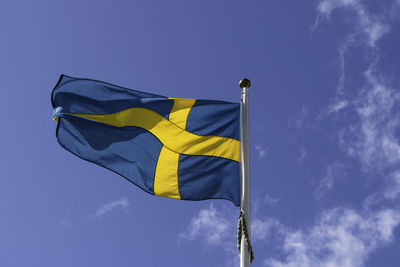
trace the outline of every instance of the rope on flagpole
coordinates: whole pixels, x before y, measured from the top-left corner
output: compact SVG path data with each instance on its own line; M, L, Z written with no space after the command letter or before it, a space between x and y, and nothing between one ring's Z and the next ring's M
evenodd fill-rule
M250 254L250 263L253 261L254 257L254 255L252 247L248 233L246 222L243 212L241 208L238 223L237 242L238 252L240 256L241 252L241 241L243 236L244 236L245 242L248 250Z

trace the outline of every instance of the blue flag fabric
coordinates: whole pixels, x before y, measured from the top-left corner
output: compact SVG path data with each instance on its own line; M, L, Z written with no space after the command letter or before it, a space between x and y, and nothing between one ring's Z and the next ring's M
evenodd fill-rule
M109 169L119 174L148 193L160 196L187 200L226 199L232 201L235 205L240 206L239 126L240 104L221 101L170 98L129 89L103 82L87 79L74 78L62 75L52 93L51 97L55 118L58 122L56 134L59 145L81 158Z

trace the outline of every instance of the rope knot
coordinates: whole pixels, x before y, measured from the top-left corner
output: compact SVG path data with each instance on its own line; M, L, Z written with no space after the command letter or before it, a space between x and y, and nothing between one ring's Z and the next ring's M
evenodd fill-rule
M239 256L241 252L241 243L242 237L244 237L246 246L250 254L250 263L252 262L254 258L254 254L252 248L252 244L251 246L250 239L248 233L246 222L246 220L245 220L243 211L241 208L238 223L237 243L238 250Z

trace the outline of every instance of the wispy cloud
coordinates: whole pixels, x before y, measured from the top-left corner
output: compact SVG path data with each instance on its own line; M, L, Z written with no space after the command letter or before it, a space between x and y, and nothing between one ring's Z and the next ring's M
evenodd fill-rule
M399 91L389 86L372 65L365 73L365 77L367 82L364 89L360 92L358 99L354 104L354 108L359 118L359 122L348 127L341 134L341 140L342 146L350 155L357 156L365 169L382 169L400 163L400 144L398 139L396 133L400 127L400 96Z
M124 210L129 206L129 202L127 198L123 198L123 199L111 202L100 206L95 213L90 216L90 218L100 218L104 216L105 214L110 212L116 209L120 209Z
M301 164L306 157L307 156L307 152L305 148L301 146L299 147L300 153L297 159L297 163L300 164Z
M252 214L253 212L254 216L258 216L260 212L264 210L265 209L276 207L277 203L282 199L279 197L273 196L272 194L266 193L267 194L256 196L253 202L252 200Z
M294 126L298 128L305 126L306 120L309 114L309 111L307 107L306 106L302 106L300 110L296 115L296 116L289 121L289 126Z
M276 197L271 196L270 194L266 194L264 197L263 202L271 206L274 206L280 199Z
M260 145L255 145L255 148L257 152L259 160L260 159L261 159L265 157L268 151L268 147L267 147L263 145L259 144Z
M319 267L323 266L330 267L358 267L363 266L371 253L375 250L390 243L393 239L393 232L400 222L400 213L392 209L382 209L375 213L370 213L364 214L350 209L340 208L330 210L323 212L319 220L311 227L303 230L291 230L283 228L282 232L283 238L283 242L282 249L287 255L285 259L279 259L269 258L264 263L265 266L274 267Z
M335 114L342 111L350 105L351 103L350 99L346 99L345 93L346 73L346 57L349 52L350 48L354 45L355 41L353 34L349 34L341 44L338 49L339 59L340 64L339 71L339 78L337 88L337 94L332 104L328 106L328 107L319 118L320 120L323 116L328 115Z
M395 171L392 175L388 185L387 186L384 191L384 195L387 199L394 200L398 197L400 196L400 171Z
M236 242L237 234L237 217L232 215L227 209L218 209L211 203L209 207L201 210L192 219L186 230L180 233L179 238L190 241L199 241L209 248L212 247L218 247L217 249L221 252L221 248L227 256L222 266L230 266L239 267L240 260L238 255Z
M354 46L356 42L356 40L355 35L357 34L349 33L344 40L340 45L338 49L340 65L340 73L337 91L339 97L343 97L344 93L346 76L346 57L349 52L350 52L350 48ZM328 112L330 113L339 111L347 106L347 101L343 99L338 99L337 103L336 103L329 108Z
M278 220L273 218L268 218L264 219L254 218L251 223L251 237L254 242L261 240L268 241L269 238L272 231L276 231L278 229L282 229L282 226Z
M349 101L346 99L338 99L335 103L329 106L327 112L328 114L332 113L336 113L342 110L348 106L349 105Z
M208 245L220 245L224 247L226 246L225 240L232 231L232 223L228 221L225 217L221 212L214 208L213 203L206 209L202 209L191 221L186 231L182 232L179 237L186 239L191 240L199 239L204 241Z
M329 164L326 168L326 172L324 176L319 182L318 186L314 192L314 196L318 199L324 196L325 193L333 189L336 180L340 179L342 180L347 175L342 164L338 162L333 162L335 163Z
M359 0L324 0L319 2L317 9L319 13L319 19L330 19L332 13L337 9L342 9L347 10L355 14L354 22L354 27L352 35L360 39L365 41L371 47L375 47L377 41L390 31L390 26L387 20L387 13L375 14L371 14L363 4L363 1Z
M400 12L398 1L393 1L385 7L372 12L368 9L364 1L358 0L321 0L317 6L318 20L324 19L329 20L335 9L355 14L351 21L352 28L338 48L340 63L340 72L337 97L334 103L328 107L326 114L338 113L344 111L353 113L358 117L358 121L345 127L340 131L339 136L341 147L350 155L359 158L364 170L383 169L400 163L400 144L396 134L400 127L400 95L397 86L391 84L389 79L382 74L377 67L380 58L377 43L382 37L389 33L395 19L398 19ZM359 87L359 93L352 99L346 98L345 89L345 68L347 55L357 46L365 48L369 53L365 59L368 65L364 72L364 84Z
M340 66L336 100L323 112L326 116L343 112L352 117L351 123L340 130L339 135L340 145L347 154L359 159L364 171L377 170L390 182L386 189L367 198L365 208L360 211L341 207L323 211L315 222L310 226L292 228L278 222L274 224L282 238L281 249L278 258L271 257L265 260L264 265L271 267L364 267L372 252L391 243L394 238L394 230L400 225L400 211L396 208L382 207L382 201L378 208L375 203L380 199L396 199L400 194L400 143L398 137L400 126L400 98L398 89L377 67L380 59L378 45L380 40L390 32L395 15L392 7L396 4L398 13L400 0L391 1L393 6L372 12L363 0L320 0L317 7L318 16L314 27L318 27L323 21L329 21L336 10L348 16L348 31L338 48ZM348 56L356 47L366 52L363 84L351 90L359 92L353 97L349 97L346 72ZM337 179L346 175L342 164L335 163L327 166L325 175L321 180L314 194L318 197L333 188ZM258 222L259 232L267 238L272 224Z
M339 58L340 63L337 96L333 104L328 107L326 114L337 113L348 107L353 103L352 99L346 99L345 95L346 73L346 58L353 48L362 47L368 49L368 58L365 59L372 68L379 59L379 50L377 47L377 42L390 32L394 20L398 19L400 12L400 7L397 0L390 5L373 12L368 9L364 1L360 0L320 0L317 9L318 13L316 27L320 21L324 20L328 21L334 11L342 11L351 14L348 25L352 28L345 36L338 48ZM368 74L366 74L367 79Z

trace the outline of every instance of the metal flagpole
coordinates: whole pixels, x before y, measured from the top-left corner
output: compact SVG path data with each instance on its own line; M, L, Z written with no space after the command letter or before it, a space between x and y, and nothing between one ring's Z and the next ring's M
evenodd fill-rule
M240 150L241 172L241 213L239 221L239 225L238 238L240 238L240 267L249 267L252 259L252 249L250 243L250 198L249 165L249 105L248 90L252 84L246 77L238 83L242 90L241 101L241 137Z

